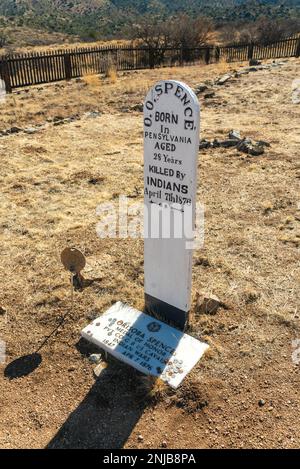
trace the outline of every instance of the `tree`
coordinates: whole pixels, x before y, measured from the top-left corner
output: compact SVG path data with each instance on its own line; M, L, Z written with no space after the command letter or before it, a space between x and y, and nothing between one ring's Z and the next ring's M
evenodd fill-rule
M2 33L0 31L0 48L2 48L6 45L7 41L7 40L6 36Z
M153 15L146 15L141 17L131 25L128 31L129 36L135 41L149 50L150 67L153 68L156 64L160 64L163 60L167 48L171 46L171 29L169 20L164 20L157 16Z
M299 19L273 20L266 17L262 17L256 22L248 25L241 31L240 38L240 42L255 42L262 45L278 41L278 40L286 38L299 31L300 27L300 23Z
M163 61L166 51L170 47L182 50L182 59L186 61L190 61L190 49L202 46L207 43L212 29L212 22L205 18L199 17L194 19L185 14L181 14L167 19L162 19L161 15L147 15L139 18L134 21L127 32L131 38L149 49L150 59L150 66L153 67Z
M183 13L173 18L171 22L171 42L174 47L189 48L193 48L205 45L208 41L210 37L213 27L212 21L204 17L191 18L191 17L184 13Z

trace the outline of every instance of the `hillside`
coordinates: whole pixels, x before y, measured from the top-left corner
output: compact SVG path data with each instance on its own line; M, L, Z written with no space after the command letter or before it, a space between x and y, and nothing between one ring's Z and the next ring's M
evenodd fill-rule
M120 34L125 24L138 15L143 15L147 13L155 13L164 17L184 11L192 15L201 14L212 18L218 23L237 21L252 21L261 16L267 16L271 18L294 18L300 15L300 0L258 0L254 1L246 0L151 0L17 0L1 0L0 7L0 15L10 19L19 27L28 26L35 28L41 28L49 31L80 35L81 37L94 39L107 37Z

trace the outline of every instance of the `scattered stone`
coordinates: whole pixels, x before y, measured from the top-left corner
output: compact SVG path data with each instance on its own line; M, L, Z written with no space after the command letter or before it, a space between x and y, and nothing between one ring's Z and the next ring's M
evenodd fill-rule
M30 128L25 128L24 131L24 133L28 134L32 134L37 133L38 130L37 129L33 127L28 127Z
M196 312L200 314L215 314L220 306L222 306L222 302L215 296L213 295L207 296L202 294L198 294L197 300L196 303Z
M76 370L76 367L73 365L71 365L68 369L69 372L72 372Z
M199 146L199 150L203 149L223 147L224 148L236 147L240 151L248 154L252 156L258 156L264 153L264 147L268 147L272 146L267 142L262 140L255 142L247 138L241 139L240 131L236 130L231 130L228 135L228 138L223 140L219 140L216 138L211 142L205 139L201 139Z
M250 59L249 62L249 66L256 66L261 65L261 62L255 59Z
M249 70L247 69L242 69L238 71L237 74L238 76L243 75L249 74Z
M257 72L258 70L258 68L256 67L249 67L248 70L250 72Z
M138 103L140 104L133 105L131 109L132 111L143 112L143 103Z
M265 404L265 400L263 399L261 399L258 401L258 405L261 407L263 407Z
M59 120L57 120L53 122L53 125L56 126L63 125L64 123L64 119L62 120L57 121Z
M224 75L217 80L216 83L218 85L222 85L226 83L232 76L230 74L226 74Z
M213 148L215 148L220 147L220 143L219 143L218 139L215 138L212 143L213 144L211 144Z
M143 442L144 439L142 435L140 433L138 436L138 440L139 442Z
M261 140L260 140L255 143L258 145L267 147L271 147L271 144L268 142Z
M88 118L96 118L100 116L102 114L98 111L90 111L92 112L87 112L86 115Z
M163 441L161 445L163 448L167 448L167 442L165 441Z
M264 152L264 146L260 145L257 143L253 142L249 139L244 138L239 144L238 143L237 149L242 152L248 154L252 156L259 156L263 154Z
M104 362L99 363L96 367L95 367L93 371L95 376L98 377L99 377L102 372L106 369L106 363Z
M199 144L199 148L200 150L202 149L206 149L212 146L211 144L208 140L204 139L202 139Z
M208 89L208 86L206 84L202 83L200 83L195 89L195 94L197 95L201 93L202 93Z
M210 92L204 94L204 98L207 99L213 98L215 96L215 92L214 91L210 91Z
M102 361L102 356L103 355L99 354L94 353L89 356L89 360L91 363L98 364Z
M238 130L231 130L228 135L229 139L232 139L241 140L241 138L240 131Z
M226 139L228 140L218 141L219 145L220 146L225 148L237 146L238 142L238 140L234 139Z
M6 310L2 307L0 305L0 315L5 315L6 314Z
M18 127L14 126L12 127L7 131L10 133L18 133L22 131L22 129Z

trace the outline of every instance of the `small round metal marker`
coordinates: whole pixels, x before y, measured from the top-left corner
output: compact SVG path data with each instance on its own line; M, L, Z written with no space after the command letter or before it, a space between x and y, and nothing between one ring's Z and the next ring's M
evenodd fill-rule
M61 260L66 270L69 270L71 273L76 274L80 273L81 270L85 267L86 263L85 257L84 256L79 250L75 248L71 248L67 247L62 251L61 256Z
M75 248L71 248L67 247L62 251L61 256L61 260L66 270L68 270L71 274L70 282L71 286L71 308L73 311L74 299L74 278L80 276L80 271L85 267L86 263L85 257L79 250Z

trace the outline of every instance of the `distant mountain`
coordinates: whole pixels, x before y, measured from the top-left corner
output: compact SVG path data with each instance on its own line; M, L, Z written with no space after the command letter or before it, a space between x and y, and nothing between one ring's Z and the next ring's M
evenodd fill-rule
M252 21L261 16L267 16L271 18L291 18L300 16L300 0L0 0L0 15L16 22L17 26L28 26L45 29L51 31L80 35L82 37L99 38L117 35L133 16L153 13L165 17L181 12L185 12L194 16L200 14L212 18L218 23L237 21Z

